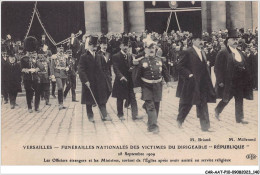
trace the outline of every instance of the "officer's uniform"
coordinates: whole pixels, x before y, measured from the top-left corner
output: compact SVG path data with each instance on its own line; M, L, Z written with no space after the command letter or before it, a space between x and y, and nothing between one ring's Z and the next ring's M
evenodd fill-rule
M58 91L58 95L59 109L63 109L65 108L63 105L63 92L64 86L66 82L67 78L67 72L69 68L68 67L68 56L65 54L57 52L59 53L52 55L51 64L51 76L53 80L55 76Z
M152 131L156 128L158 128L157 123L158 114L159 112L160 102L162 98L162 79L164 78L165 81L168 82L170 81L170 75L169 75L166 67L161 58L157 57L149 57L145 56L140 62L137 68L136 73L136 78L134 81L135 90L137 90L137 86L142 88L142 98L145 102L143 106L145 109L148 115L148 131Z
M44 66L44 70L38 72L38 74L40 78L40 83L41 95L42 93L45 100L47 106L48 104L49 106L50 89L50 62L48 58L44 53L45 52L41 51L38 54L38 59L40 63Z
M75 88L76 90L76 59L72 57L72 52L71 50L67 50L67 54L69 55L68 60L68 64L69 68L68 75L67 83L64 93L64 97L65 99L67 95L70 89L71 89L72 95L72 101L77 102L76 97Z

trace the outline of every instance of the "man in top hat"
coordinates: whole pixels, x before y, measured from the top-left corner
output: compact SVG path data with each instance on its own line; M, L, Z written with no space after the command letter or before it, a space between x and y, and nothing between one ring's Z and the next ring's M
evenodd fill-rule
M67 108L63 106L63 99L64 97L63 92L65 84L67 80L67 73L69 69L68 64L68 57L65 53L64 55L64 50L63 46L61 46L57 48L57 54L52 55L51 60L51 70L50 68L51 73L51 77L52 81L56 81L56 83L58 90L58 94L59 110L60 110Z
M37 43L38 45L36 38L30 36L25 39L24 44L24 50L26 53L26 55L22 57L21 62L21 67L23 75L23 81L26 93L26 98L29 112L32 113L32 105L33 95L35 92L35 96L34 105L35 111L40 112L39 108L40 100L40 79L38 73L39 72L44 70L44 66L41 64L37 58L38 56L36 50L37 52Z
M101 113L101 119L104 121L111 121L111 118L107 115L106 104L110 94L111 88L111 79L109 69L107 65L106 66L108 59L103 55L106 51L106 46L105 41L101 42L101 51L96 53L98 42L98 36L90 36L88 43L88 51L80 57L78 68L79 76L82 83L82 94L81 103L86 105L86 109L88 118L90 122L94 122L94 115L92 109L92 105L97 105Z
M4 72L8 71L5 69L8 69L8 56L7 52L8 54L7 46L4 44L2 44L1 47L1 93L4 99L4 104L7 104L8 102L8 88L7 84L9 76L8 78L8 75Z
M72 57L75 58L76 58L77 54L78 51L80 47L80 43L78 39L79 38L76 38L74 33L71 33L71 36L69 44L68 42L69 48L70 49L72 50Z
M125 99L126 101L126 105L124 106L128 107L128 104L131 104L132 120L141 119L143 118L138 116L138 111L137 104L134 92L133 91L133 86L132 75L130 71L129 71L132 64L132 57L133 56L128 53L129 47L129 38L130 37L124 36L121 41L120 48L121 50L114 55L113 55L112 59L114 72L116 76L115 79L112 92L112 97L117 98L117 114L120 120L125 120L123 110L123 103Z
M179 80L176 93L176 96L180 98L179 105L179 113L177 119L178 127L181 128L184 121L186 117L190 111L193 105L196 105L197 111L197 116L200 120L201 130L204 131L208 131L210 127L210 123L207 103L211 102L215 102L216 98L215 97L215 92L212 83L209 68L207 64L207 61L205 53L202 49L203 49L203 43L201 39L201 34L193 34L192 41L192 47L190 47L181 55L179 60L177 64L177 69L179 73Z
M40 39L39 45L40 43L40 48L44 51L49 49L50 45L49 46L49 41L47 39L45 34L42 34L41 41Z
M249 66L245 58L245 56L241 51L237 50L238 42L239 37L237 31L233 30L228 31L228 36L225 42L225 48L219 51L216 58L215 65L214 69L216 77L216 83L215 87L216 89L217 97L222 99L218 104L215 110L215 116L219 121L219 116L220 114L228 103L234 96L235 99L235 115L237 123L247 124L248 122L244 120L243 105L243 97L249 100L253 100L252 80L252 76L249 72Z
M170 80L170 76L167 70L166 66L163 62L162 58L158 57L155 56L155 52L156 48L155 46L156 44L149 36L144 40L145 46L145 56L140 62L137 68L136 69L136 79L134 80L135 92L138 91L138 87L141 87L142 91L142 98L145 102L143 106L143 107L146 111L148 115L148 131L150 132L157 133L159 132L159 128L157 124L158 114L159 114L160 102L162 98L162 78L163 78L169 87L168 83Z

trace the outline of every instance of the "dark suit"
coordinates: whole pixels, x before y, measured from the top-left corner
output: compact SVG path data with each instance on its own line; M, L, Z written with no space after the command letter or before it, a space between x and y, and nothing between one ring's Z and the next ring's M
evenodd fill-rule
M72 57L75 58L76 58L78 50L79 50L80 46L79 40L76 38L75 37L73 42L72 44L70 39L69 45L69 49L73 50L72 51Z
M206 57L204 52L202 50L202 62L201 60L193 47L190 47L188 50L184 51L178 62L177 67L178 72L179 70L179 77L180 77L177 89L176 96L180 98L179 108L179 112L177 120L182 123L183 123L185 119L193 105L197 105L197 117L200 118L201 128L203 130L208 130L210 126L209 116L207 102L215 102L215 92L211 81L209 69L207 63ZM193 74L193 76L189 77L190 74Z
M95 102L89 89L85 84L86 82L90 82L90 87L97 102L100 108L102 115L104 118L107 116L106 105L108 99L111 93L111 88L112 90L111 83L112 79L109 73L109 64L105 59L103 53L100 51L96 53L95 58L94 58L92 54L88 51L88 52L82 55L79 62L78 69L80 79L82 83L82 94L81 103L86 105L87 110L87 114L89 118L93 118L93 116L92 105L96 103Z
M116 75L113 87L112 93L112 97L118 98L117 99L117 106L118 116L120 117L124 115L123 112L123 100L126 99L127 101L127 107L129 102L131 105L132 117L134 118L136 117L138 112L136 99L133 90L133 86L132 75L130 71L129 70L131 66L132 58L130 54L126 55L124 55L120 50L119 52L114 55L113 55L112 59L114 71L115 75ZM119 80L123 77L127 78L127 83L123 80Z
M8 58L7 56L5 60L2 55L1 58L1 93L3 96L6 103L8 102L8 88L7 83L8 79L9 79L7 74L5 72L7 71L9 62L8 59Z
M249 65L242 52L239 51L242 60L241 62L237 62L234 57L232 51L227 47L223 48L218 54L216 58L215 65L214 69L216 77L216 83L215 90L216 88L217 97L223 99L219 103L216 108L216 113L221 113L224 108L233 97L235 97L235 105L236 121L239 122L244 118L243 113L243 98L250 100L254 99L253 98L252 81L252 77L249 71ZM224 88L219 86L220 82L224 84Z

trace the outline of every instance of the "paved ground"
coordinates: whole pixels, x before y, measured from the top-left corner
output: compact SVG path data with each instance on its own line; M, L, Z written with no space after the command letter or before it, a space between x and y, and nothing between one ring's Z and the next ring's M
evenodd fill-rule
M129 109L128 114L128 120L120 121L116 114L116 100L110 97L107 107L108 112L114 121L110 122L102 122L96 106L94 109L94 115L95 123L90 123L87 118L86 113L85 106L79 103L72 102L70 94L65 101L65 105L67 109L59 111L57 104L57 99L50 98L51 106L45 106L42 100L40 106L42 113L28 113L27 109L25 95L20 95L17 99L18 107L11 111L10 104L2 105L2 143L3 157L9 156L7 150L12 151L16 150L15 145L45 145L50 144L54 146L69 145L74 144L81 145L85 144L98 145L125 145L129 144L133 145L148 144L180 144L187 143L191 145L190 138L211 138L211 143L217 143L226 142L230 137L235 138L240 137L253 138L257 138L258 115L258 92L254 90L254 101L244 100L244 111L245 119L250 123L247 125L238 124L235 122L234 107L234 99L230 103L225 109L221 115L221 121L217 121L214 117L214 109L217 104L209 104L209 109L211 125L211 132L202 132L200 129L199 120L196 116L196 108L193 107L186 120L181 130L177 126L176 120L178 109L178 98L175 97L176 87L176 82L170 91L164 90L158 122L160 129L160 133L156 135L148 132L146 124L147 120L147 116L141 106L143 103L138 96L139 114L144 116L144 119L139 121L132 121ZM78 84L77 91L77 99L80 100L80 84ZM125 118L127 118L127 112L125 108Z

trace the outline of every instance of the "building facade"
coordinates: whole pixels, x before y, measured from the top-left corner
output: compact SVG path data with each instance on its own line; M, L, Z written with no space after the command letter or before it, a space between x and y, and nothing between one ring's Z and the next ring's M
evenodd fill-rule
M85 24L85 28L87 33L97 32L99 33L120 32L141 32L145 31L147 24L145 23L152 23L153 20L145 21L147 3L151 3L153 2L133 1L110 1L106 2L90 1L84 2ZM203 1L201 2L196 2L200 7L199 12L201 16L201 22L195 23L198 24L201 31L206 31L210 32L214 30L224 29L241 28L249 28L254 29L257 27L258 15L258 1ZM171 9L168 5L168 8L163 8L168 13L177 9ZM156 7L155 5L153 13L156 13ZM163 20L167 21L167 19L155 19L154 20ZM162 3L168 4L168 1L160 2ZM181 3L179 0L177 3ZM194 9L192 6L190 9ZM189 25L195 25L194 23ZM163 26L157 26L160 27L165 27Z

